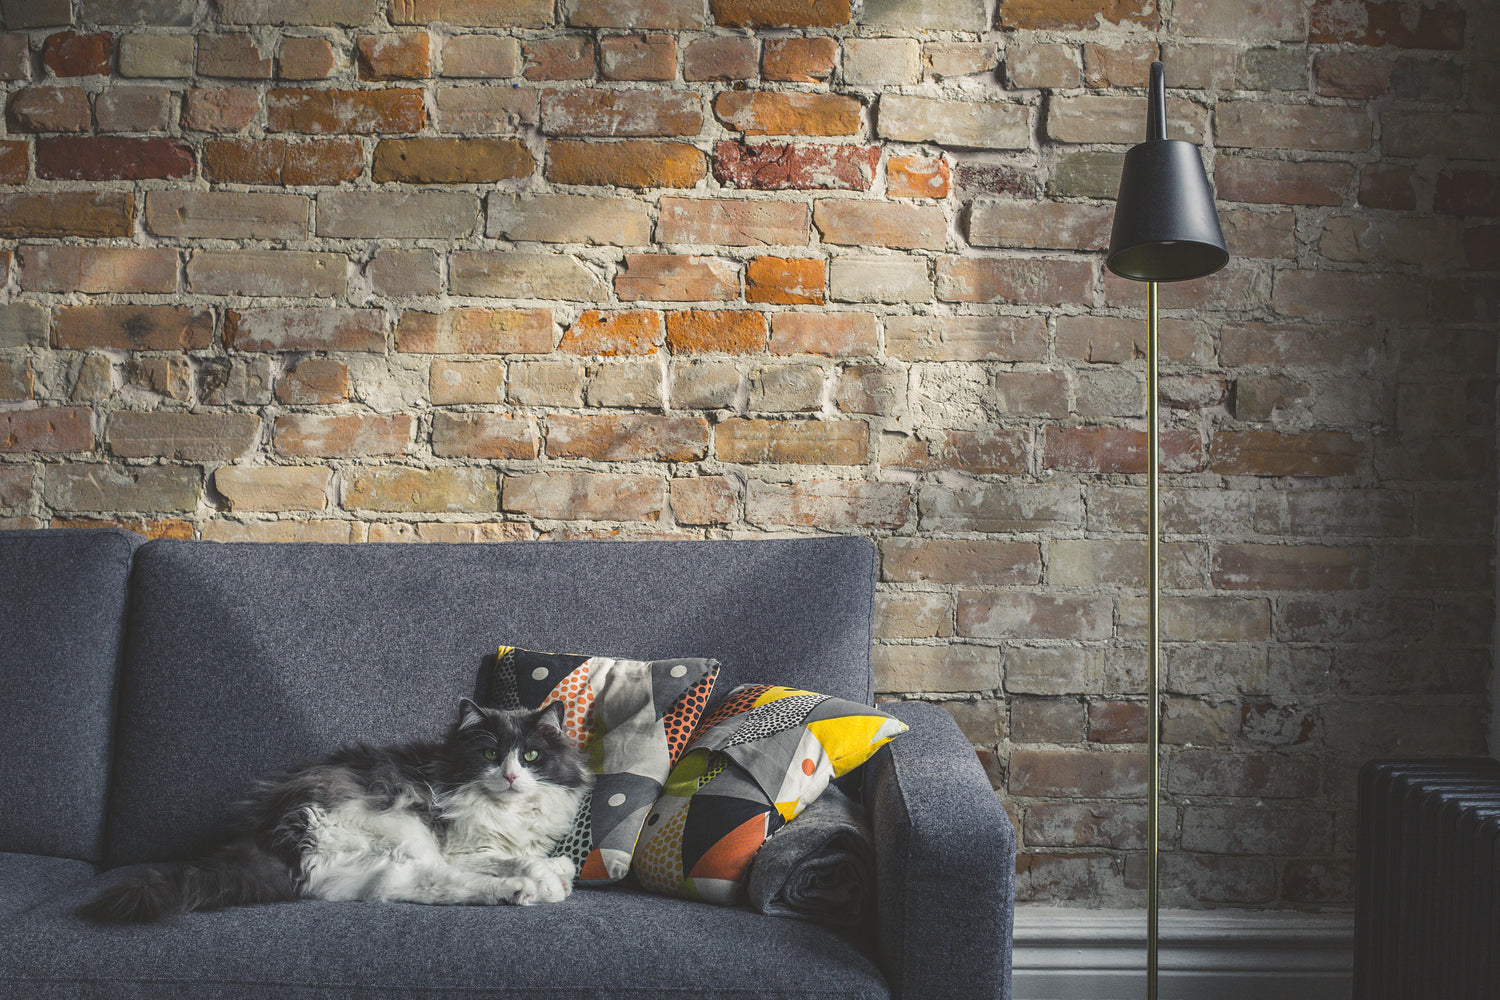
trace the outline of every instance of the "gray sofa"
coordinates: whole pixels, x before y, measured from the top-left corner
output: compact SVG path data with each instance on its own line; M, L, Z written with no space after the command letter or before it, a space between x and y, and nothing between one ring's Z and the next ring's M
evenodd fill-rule
M563 903L520 908L298 902L193 914L148 926L100 928L73 915L114 867L185 855L212 837L252 778L351 740L390 741L441 732L496 645L645 658L711 655L724 663L719 692L746 681L778 682L868 703L873 693L871 657L875 549L861 538L686 542L564 542L426 546L277 545L152 541L103 530L0 532L0 997L10 998L403 997L629 998L686 994L698 998L988 998L1008 996L1015 836L968 744L944 710L915 702L890 707L912 727L858 772L877 837L878 920L862 935L619 887L579 890Z

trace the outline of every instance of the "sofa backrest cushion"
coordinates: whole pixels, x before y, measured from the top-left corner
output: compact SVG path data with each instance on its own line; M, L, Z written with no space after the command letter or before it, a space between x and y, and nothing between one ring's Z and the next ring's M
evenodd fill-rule
M127 580L139 536L118 529L0 531L0 721L0 850L94 861L101 860L115 687L124 630Z
M579 542L425 545L222 544L157 540L140 549L132 582L132 612L122 679L115 784L111 798L108 861L115 864L189 854L220 830L252 780L352 741L386 742L439 734L456 715L458 698L475 695L480 670L499 644L640 659L711 657L721 661L720 691L754 680L812 689L868 703L874 691L870 659L875 569L873 545L856 537L752 541Z

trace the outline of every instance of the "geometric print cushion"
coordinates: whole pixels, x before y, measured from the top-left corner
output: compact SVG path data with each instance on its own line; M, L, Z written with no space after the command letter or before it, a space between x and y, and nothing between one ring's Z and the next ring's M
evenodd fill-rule
M726 905L737 903L753 859L765 840L792 820L825 790L829 781L852 770L909 727L872 707L815 693L765 685L746 685L731 691L722 704L700 722L687 749L669 775L638 842L632 869L644 889Z
M572 831L554 850L555 855L572 857L578 870L578 884L606 885L627 876L640 832L668 774L684 750L707 703L720 666L715 660L686 658L646 661L536 652L500 646L485 688L487 705L499 708L539 708L556 701L564 705L563 727L566 735L585 752L596 782L580 806Z

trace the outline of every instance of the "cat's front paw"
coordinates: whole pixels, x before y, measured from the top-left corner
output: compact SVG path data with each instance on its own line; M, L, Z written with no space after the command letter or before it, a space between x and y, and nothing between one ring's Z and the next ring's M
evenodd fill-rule
M524 906L546 901L542 888L536 880L528 877L520 876L498 880L502 883L499 893L499 901L507 904Z
M558 902L564 900L571 894L576 873L576 866L570 858L565 857L531 859L528 863L527 875L537 883L541 895L538 901L545 902Z

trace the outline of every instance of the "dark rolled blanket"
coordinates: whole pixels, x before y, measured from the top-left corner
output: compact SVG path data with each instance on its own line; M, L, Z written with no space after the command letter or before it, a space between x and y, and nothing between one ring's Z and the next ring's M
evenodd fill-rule
M757 853L746 882L748 906L763 914L809 920L841 927L860 926L872 911L874 903L874 851L872 834L862 807L833 785L791 822L768 839Z

